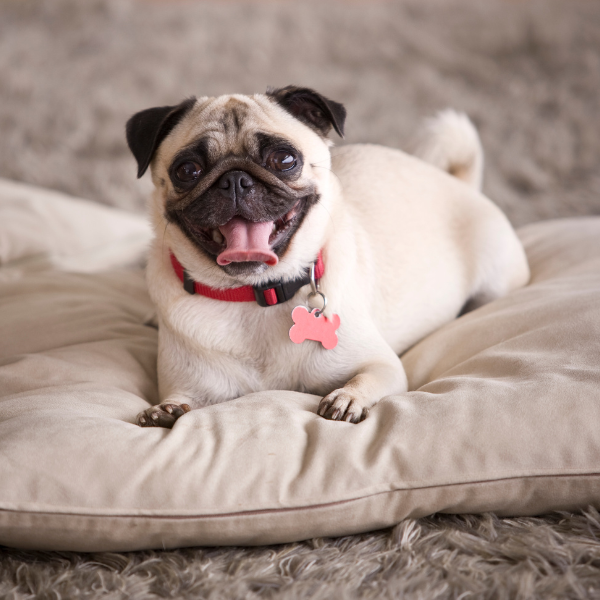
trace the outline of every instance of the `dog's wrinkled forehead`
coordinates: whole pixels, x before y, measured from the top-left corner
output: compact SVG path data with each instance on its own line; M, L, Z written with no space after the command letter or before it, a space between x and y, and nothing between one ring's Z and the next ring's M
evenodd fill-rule
M214 160L230 154L239 155L254 151L257 143L256 132L268 129L274 129L276 119L271 106L262 107L255 100L245 97L227 97L229 98L200 99L185 120L185 124L181 132L186 139L179 139L185 145L201 140L208 157Z
M169 163L183 148L196 147L205 156L209 163L214 163L227 156L258 156L262 146L271 142L282 141L297 146L302 146L307 136L306 129L277 105L264 96L224 96L216 98L200 98L167 139L160 150L161 162Z

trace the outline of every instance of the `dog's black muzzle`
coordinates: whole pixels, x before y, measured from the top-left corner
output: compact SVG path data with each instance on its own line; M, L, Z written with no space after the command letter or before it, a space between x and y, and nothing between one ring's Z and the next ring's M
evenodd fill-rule
M200 179L196 186L184 194L167 203L167 215L173 220L178 222L185 221L189 228L218 228L238 216L253 222L275 221L288 213L305 194L295 191L266 169L248 159L229 157L219 162L205 175Z

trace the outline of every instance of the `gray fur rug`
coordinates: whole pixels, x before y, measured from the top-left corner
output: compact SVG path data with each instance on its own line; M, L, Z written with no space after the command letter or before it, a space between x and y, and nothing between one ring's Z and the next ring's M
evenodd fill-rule
M562 600L600 597L600 516L596 510L590 509L582 515L557 514L543 518L500 519L491 515L475 516L438 515L417 520L406 520L391 530L335 539L316 539L303 543L258 548L190 549L128 553L79 554L75 553L6 551L0 558L0 597L4 599L87 599L101 597L113 600L161 598L227 600L270 598L327 600L334 599L394 599L417 600L453 599Z
M267 85L301 84L314 88L348 106L347 142L368 141L404 148L420 119L448 106L467 111L480 128L487 157L485 189L517 225L545 218L600 213L600 144L598 106L600 87L600 2L589 0L439 0L292 2L282 0L201 2L142 0L3 0L0 4L0 176L41 185L132 210L141 210L150 187L148 177L135 181L135 165L124 144L124 122L135 110L177 101L188 95L265 91ZM403 522L390 531L265 548L194 549L116 554L84 554L0 550L0 599L131 598L399 598L427 600L437 598L600 598L600 524L598 512L590 508L585 513L509 519L490 516L437 516Z

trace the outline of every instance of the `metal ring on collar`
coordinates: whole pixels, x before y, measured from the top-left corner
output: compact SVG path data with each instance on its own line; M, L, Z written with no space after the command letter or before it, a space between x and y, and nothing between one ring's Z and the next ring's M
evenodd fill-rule
M321 309L318 309L316 315L317 317L321 315L324 311L326 308L327 304L327 300L326 295L319 291L315 291L308 294L308 298L310 298L317 295L320 295L323 301L323 305Z
M319 292L319 288L317 282L316 284L315 275L315 263L311 263L310 272L310 282L311 288L312 290L311 295L315 295Z

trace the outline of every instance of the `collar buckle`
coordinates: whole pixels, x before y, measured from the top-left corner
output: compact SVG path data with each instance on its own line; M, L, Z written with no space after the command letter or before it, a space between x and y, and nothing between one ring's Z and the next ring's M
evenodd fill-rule
M254 294L257 302L261 307L266 307L284 303L291 299L301 287L310 283L310 278L306 276L303 278L294 280L287 282L269 282L265 284L253 287Z

